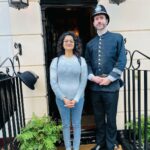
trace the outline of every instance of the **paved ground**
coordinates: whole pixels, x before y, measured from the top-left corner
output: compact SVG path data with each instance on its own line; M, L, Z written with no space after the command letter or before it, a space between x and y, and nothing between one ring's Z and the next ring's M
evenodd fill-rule
M93 146L94 148L94 144L85 144L87 145L82 145L80 146L80 150L90 150ZM65 148L63 147L58 147L58 149L56 150L65 150ZM119 145L119 149L117 150L122 150L121 145Z

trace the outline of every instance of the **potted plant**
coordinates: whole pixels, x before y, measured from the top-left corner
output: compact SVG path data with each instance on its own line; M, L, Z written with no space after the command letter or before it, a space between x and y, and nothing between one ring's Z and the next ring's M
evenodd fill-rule
M27 124L23 129L22 127L20 134L18 134L16 138L19 144L19 150L56 150L56 145L54 144L60 140L61 136L62 125L60 123L58 124L49 117L48 116L44 116L40 118L35 115L33 115L32 118Z

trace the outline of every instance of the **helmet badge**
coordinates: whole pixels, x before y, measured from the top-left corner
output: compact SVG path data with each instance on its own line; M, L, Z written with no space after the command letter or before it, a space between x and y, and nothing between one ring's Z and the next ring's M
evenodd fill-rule
M96 12L102 11L100 10L102 9L100 5L97 5L95 9Z

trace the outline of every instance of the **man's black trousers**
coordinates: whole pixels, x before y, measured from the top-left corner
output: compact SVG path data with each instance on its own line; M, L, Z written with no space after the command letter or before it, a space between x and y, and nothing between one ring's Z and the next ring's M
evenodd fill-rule
M96 143L101 145L103 146L106 142L107 150L112 150L114 149L114 145L117 144L116 138L117 134L116 117L117 111L117 107L118 101L119 91L113 92L93 91L91 91L91 97L93 108L95 118L96 128Z

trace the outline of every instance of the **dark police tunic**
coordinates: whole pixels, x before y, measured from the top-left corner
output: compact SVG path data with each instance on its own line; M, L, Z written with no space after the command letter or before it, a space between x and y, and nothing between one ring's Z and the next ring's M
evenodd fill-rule
M101 36L98 36L98 35L90 41L88 43L86 49L85 57L87 62L89 75L90 74L92 74L96 76L100 76L107 75L108 78L112 81L110 85L106 86L101 86L93 82L92 82L90 86L91 90L96 91L106 91L113 92L119 90L119 89L122 85L121 79L120 78L121 74L125 67L126 63L126 57L124 43L123 36L120 34L107 31L106 33Z

